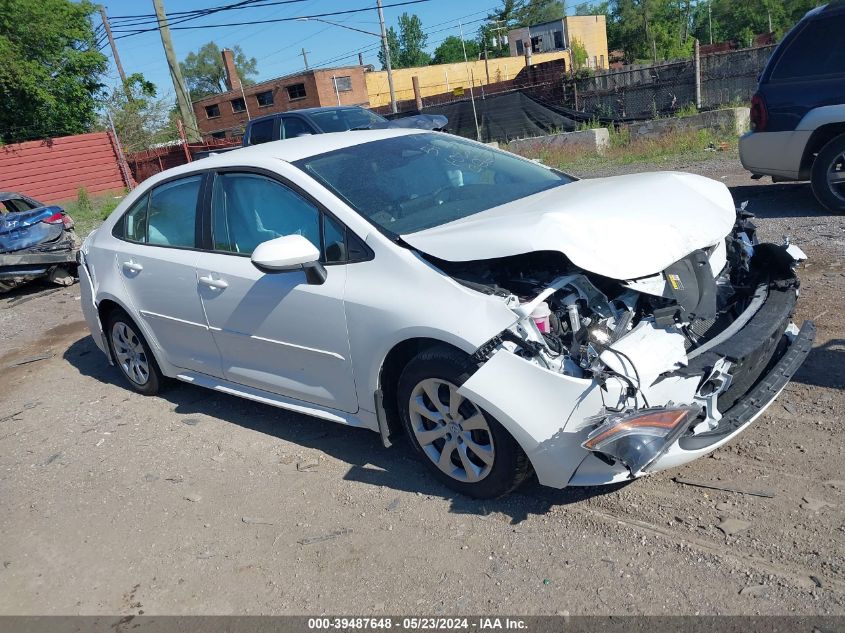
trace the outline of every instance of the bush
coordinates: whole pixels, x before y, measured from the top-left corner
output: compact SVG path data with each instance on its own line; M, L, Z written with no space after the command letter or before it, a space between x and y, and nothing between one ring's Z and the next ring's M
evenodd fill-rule
M85 215L88 215L93 212L93 205L90 197L85 187L81 187L78 189L77 196L76 207L78 211Z

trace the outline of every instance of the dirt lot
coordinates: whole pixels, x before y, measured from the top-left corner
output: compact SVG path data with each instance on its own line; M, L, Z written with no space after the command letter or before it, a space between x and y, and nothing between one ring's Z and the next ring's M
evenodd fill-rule
M798 318L815 318L819 334L811 357L775 405L739 439L707 459L618 488L550 490L531 482L506 500L479 502L456 496L429 477L403 444L385 451L376 434L330 424L182 384L153 399L131 393L89 338L80 313L78 286L54 290L35 285L0 300L0 614L254 614L325 613L392 614L514 613L533 614L845 614L845 445L841 433L845 380L845 219L824 214L805 185L754 184L731 155L696 164L671 165L722 180L758 215L763 236L773 240L789 233L812 258L804 269ZM775 494L769 498L680 485L673 476ZM737 531L727 536L717 525L731 517L734 521ZM11 364L49 353L51 357L16 366Z

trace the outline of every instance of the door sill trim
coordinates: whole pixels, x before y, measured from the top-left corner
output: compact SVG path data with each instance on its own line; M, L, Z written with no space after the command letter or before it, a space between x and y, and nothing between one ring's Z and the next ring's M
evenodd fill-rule
M240 397L272 406L338 423L356 427L369 428L357 415L321 406L246 386L192 371L183 371L176 375L176 378L184 382L213 390L219 392Z

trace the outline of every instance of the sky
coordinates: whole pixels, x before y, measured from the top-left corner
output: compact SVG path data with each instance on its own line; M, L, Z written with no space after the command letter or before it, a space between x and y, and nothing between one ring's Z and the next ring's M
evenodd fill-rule
M177 57L180 61L209 41L214 41L221 48L239 45L247 56L256 58L259 81L304 70L301 48L305 47L310 67L358 64L357 51L364 50L364 63L381 67L377 57L379 38L312 20L300 21L296 17L376 6L374 0L305 0L269 5L273 0L265 0L268 5L218 13L187 22L183 26L195 26L287 18L295 18L284 22L170 31ZM159 97L174 94L158 30L123 38L118 17L154 13L152 0L101 0L113 22L118 52L126 75L138 72L157 85ZM501 4L501 0L432 0L396 7L386 6L405 0L383 0L386 26L397 26L399 16L404 12L419 15L425 32L429 32L428 48L431 53L440 41L450 35L458 35L460 21L467 39L473 38L486 15ZM373 10L323 18L354 28L379 33L377 11ZM233 3L235 0L163 0L172 26L175 20L171 14ZM119 85L110 47L102 49L111 62L106 83ZM95 14L94 24L99 24L99 16Z

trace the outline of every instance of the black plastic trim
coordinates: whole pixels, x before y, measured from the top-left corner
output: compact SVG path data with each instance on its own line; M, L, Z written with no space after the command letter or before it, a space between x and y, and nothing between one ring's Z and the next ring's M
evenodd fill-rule
M700 450L719 442L740 429L771 402L785 385L789 382L811 351L816 329L813 321L805 321L795 338L780 358L763 378L722 417L717 428L701 434L682 437L679 442L680 449L688 450Z

